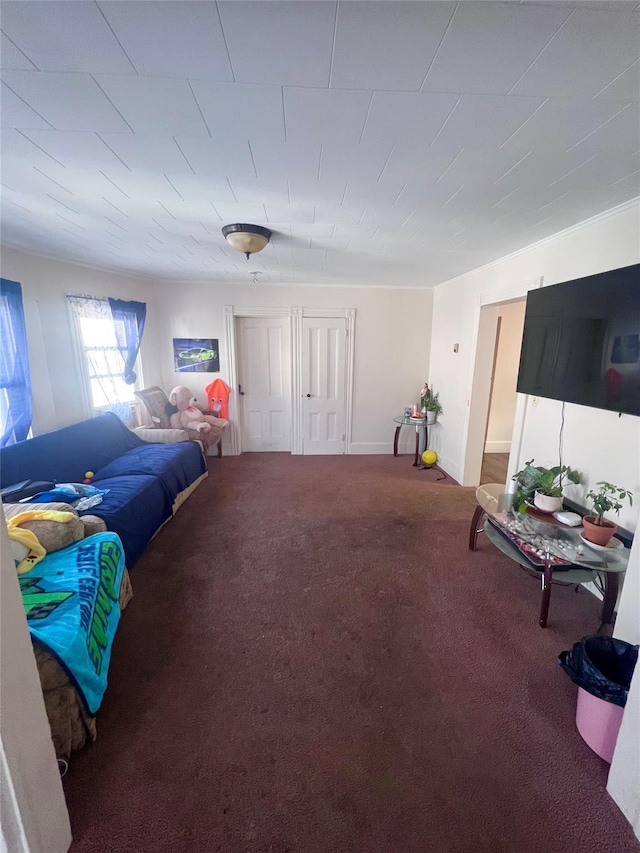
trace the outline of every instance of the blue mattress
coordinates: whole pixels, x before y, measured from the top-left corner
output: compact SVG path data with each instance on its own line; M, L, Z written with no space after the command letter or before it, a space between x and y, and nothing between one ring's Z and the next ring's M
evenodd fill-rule
M126 565L131 568L161 524L171 517L173 503L179 493L196 481L207 469L199 446L193 442L182 442L175 444L146 444L132 450L105 466L96 473L93 484L102 489L109 490L100 504L86 511L103 519L110 530L118 533L124 546Z
M156 531L172 514L173 499L161 480L157 477L150 475L130 475L102 479L98 485L101 489L109 489L108 494L104 495L102 503L80 514L91 514L104 519L108 529L119 535L124 548L126 565L130 568L137 560Z
M191 440L172 444L144 444L127 452L95 472L93 483L100 488L105 488L101 481L108 478L126 475L150 475L158 477L163 483L173 502L179 493L189 486L205 472L206 467L200 446Z

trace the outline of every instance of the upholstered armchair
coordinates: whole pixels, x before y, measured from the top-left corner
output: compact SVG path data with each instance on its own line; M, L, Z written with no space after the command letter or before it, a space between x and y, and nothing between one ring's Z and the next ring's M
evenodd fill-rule
M222 455L221 438L224 430L213 425L210 432L204 433L193 430L176 430L171 427L170 416L175 410L164 391L159 386L153 386L134 393L136 398L142 403L150 421L150 425L136 430L140 437L148 441L154 441L153 430L161 430L166 436L166 440L170 442L188 439L200 441L204 447L205 453L211 448L216 447L219 459Z

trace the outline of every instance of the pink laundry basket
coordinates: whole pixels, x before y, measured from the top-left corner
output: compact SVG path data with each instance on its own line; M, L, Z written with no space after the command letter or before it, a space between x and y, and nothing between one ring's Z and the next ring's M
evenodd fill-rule
M605 761L610 764L612 760L617 739L624 712L624 708L594 696L579 686L576 713L576 726L583 739L592 750Z

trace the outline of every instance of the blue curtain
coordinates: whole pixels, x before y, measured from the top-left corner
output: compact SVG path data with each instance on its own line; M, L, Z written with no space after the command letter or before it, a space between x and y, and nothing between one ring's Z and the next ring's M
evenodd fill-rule
M125 364L124 379L127 384L134 384L136 380L136 375L133 368L138 355L146 318L146 303L108 298L114 322L116 337L118 345L123 351Z
M21 441L27 438L32 422L32 404L25 321L20 283L0 278L0 408L2 432L0 439L0 448Z

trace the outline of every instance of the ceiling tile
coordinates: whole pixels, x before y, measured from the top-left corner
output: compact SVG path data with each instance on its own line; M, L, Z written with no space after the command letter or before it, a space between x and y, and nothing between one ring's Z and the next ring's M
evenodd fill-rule
M61 163L70 173L79 167L88 166L97 169L119 167L121 164L118 159L104 143L97 134L89 132L67 132L48 129L43 131L33 130L24 131L27 138L41 149ZM132 133L126 135L132 137Z
M320 168L321 145L319 142L313 145L301 145L294 143L269 144L268 139L265 143L260 137L252 141L252 150L258 177L263 178L267 177L313 181L317 180ZM324 151L323 149L322 169L325 165Z
M35 65L22 53L4 33L1 33L0 48L0 66L3 68L21 70L37 70Z
M609 14L604 11L589 11L579 8L574 11L556 36L534 62L512 90L513 95L536 95L584 98L594 96L617 76L626 70L640 55L640 16L633 14ZM597 61L594 61L594 51L597 45Z
M51 125L46 121L11 90L4 83L0 90L0 107L2 118L2 123L4 127L27 129L36 129L51 128Z
M544 102L543 98L469 94L462 97L437 137L438 144L444 147L453 146L495 149L505 142Z
M213 178L222 182L227 178L231 181L235 176L255 175L248 141L238 145L221 140L204 137L197 137L177 136L177 140L181 150L197 176Z
M302 88L284 88L284 113L286 121L287 140L295 144L312 145L329 142L351 144L358 144L364 125L371 99L371 93L356 91Z
M129 132L128 126L89 74L22 71L3 71L3 79L12 90L41 115L55 128L60 130ZM120 78L127 81L135 78Z
M244 142L251 139L260 139L280 143L284 142L283 94L281 87L244 84L212 83L195 79L190 81L197 102L213 138L222 137Z
M310 0L307 2L219 2L218 6L235 77L237 82L316 87L328 86L336 9L336 3Z
M364 2L339 2L330 85L335 88L356 89L407 90L417 91L422 83L455 8L455 3L376 2L374 7Z
M104 147L110 149L118 160L123 163L131 170L151 170L163 173L178 173L185 172L192 174L191 170L175 139L170 136L162 136L138 133L134 134L111 134L107 133L99 135Z
M2 29L41 71L56 71L131 74L135 73L125 54L104 18L97 3L80 1L71 3L64 0L30 0L30 2L3 2L2 7Z
M597 101L604 99L610 99L625 102L637 100L640 89L640 58L631 64L626 70L619 74L599 92L595 99Z
M460 3L439 51L426 77L422 91L506 94L535 59L569 15L571 10L490 2Z
M459 95L410 92L374 92L373 97L362 137L363 141L374 141L391 145L398 143L404 145L430 145L457 103Z
M148 0L144 2L101 2L100 7L132 63L140 75L172 77L190 77L221 81L233 81L233 75L229 61L218 14L214 3L164 0Z
M131 77L107 75L97 75L96 80L105 93L125 119L134 132L152 134L208 136L208 132L192 92L187 81L171 78L149 77Z
M554 148L560 151L566 150L597 130L611 120L629 105L604 99L583 99L551 98L505 142L503 150L522 154L541 148Z

